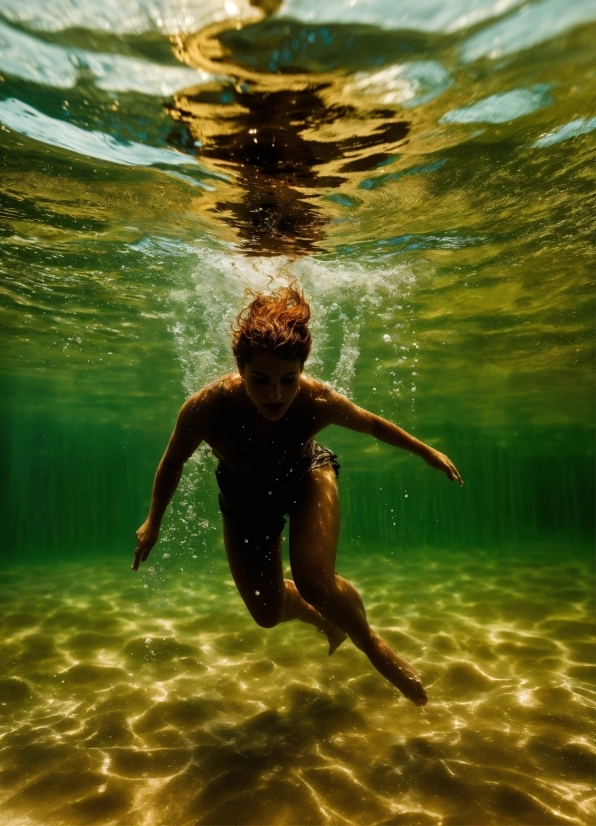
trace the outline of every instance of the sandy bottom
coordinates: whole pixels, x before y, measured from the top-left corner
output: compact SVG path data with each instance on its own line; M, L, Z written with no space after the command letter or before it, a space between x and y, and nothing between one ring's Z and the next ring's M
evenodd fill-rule
M202 573L167 559L136 577L127 570L130 560L10 570L0 575L0 820L4 826L45 826L91 824L131 826L180 826L188 824L475 824L587 824L596 822L594 790L594 573L588 560L498 559L479 553L472 556L422 555L389 565L381 555L343 560L339 570L360 588L373 626L420 671L429 693L429 706L418 710L372 670L364 656L348 642L329 659L325 638L297 622L264 631L251 622L221 561Z

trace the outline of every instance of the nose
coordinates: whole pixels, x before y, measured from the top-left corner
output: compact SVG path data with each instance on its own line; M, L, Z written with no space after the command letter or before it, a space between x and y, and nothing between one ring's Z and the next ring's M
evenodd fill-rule
M270 387L268 396L272 402L277 402L281 401L282 396L281 395L281 385L275 381Z

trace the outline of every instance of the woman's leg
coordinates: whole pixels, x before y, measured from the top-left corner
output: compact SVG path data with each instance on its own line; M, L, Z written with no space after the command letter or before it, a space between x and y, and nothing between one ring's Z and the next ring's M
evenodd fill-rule
M256 623L262 627L272 627L281 622L297 619L312 625L327 636L329 643L330 655L347 636L319 614L319 612L302 598L293 582L283 578L281 550L281 535L257 544L251 539L247 542L230 520L223 514L224 532L224 541L231 573L238 590L245 604Z
M300 495L290 517L290 557L294 581L301 595L329 621L347 634L357 647L365 653L374 667L416 705L424 705L427 700L426 692L412 667L393 652L389 645L370 628L360 595L350 583L335 573L336 550L339 533L339 503L336 476L331 466L324 466L311 471L306 477Z

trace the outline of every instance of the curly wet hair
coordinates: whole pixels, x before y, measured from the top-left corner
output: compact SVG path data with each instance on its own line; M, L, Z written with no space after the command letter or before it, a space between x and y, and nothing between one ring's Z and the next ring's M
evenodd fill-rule
M292 361L297 360L303 366L311 350L311 336L308 326L311 314L310 304L296 285L292 284L268 294L247 291L247 296L252 298L249 305L240 312L232 326L232 350L239 368L248 364L255 353L268 351L280 358Z

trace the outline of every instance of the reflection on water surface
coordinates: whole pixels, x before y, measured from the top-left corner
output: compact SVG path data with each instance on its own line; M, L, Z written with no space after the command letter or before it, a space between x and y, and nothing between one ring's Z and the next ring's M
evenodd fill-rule
M167 140L173 145L209 160L221 173L233 176L235 197L242 201L217 201L213 208L240 233L240 249L256 255L300 255L320 250L325 223L329 221L316 203L327 190L337 188L349 181L345 174L381 168L397 158L396 153L411 129L397 105L390 106L372 96L358 98L348 93L345 67L334 72L307 72L294 63L283 72L277 62L284 54L296 52L296 43L314 44L322 40L334 44L347 40L340 27L299 27L286 22L262 30L255 26L255 38L232 21L177 40L176 53L187 64L215 73L225 73L225 78L177 93L167 110L182 127L173 131ZM359 53L359 34L352 34L350 48ZM251 49L249 56L236 55L234 47ZM261 39L267 56L259 48ZM262 67L249 68L258 61Z
M216 202L215 210L240 233L242 249L257 255L293 255L315 252L323 235L324 216L301 190L337 188L347 179L335 173L375 168L391 159L408 132L408 122L385 120L395 114L390 110L369 112L364 125L372 134L333 140L308 139L301 134L311 130L315 134L324 126L331 130L341 120L341 133L351 135L357 115L355 109L326 102L323 96L328 89L323 85L299 90L260 91L256 88L225 91L226 87L192 90L176 95L170 114L186 126L187 134L173 133L170 140L174 145L196 146L196 153L217 162L217 166L235 175L237 192L242 198L241 202ZM359 156L357 151L371 148L384 151ZM220 99L227 96L230 100L222 115Z

